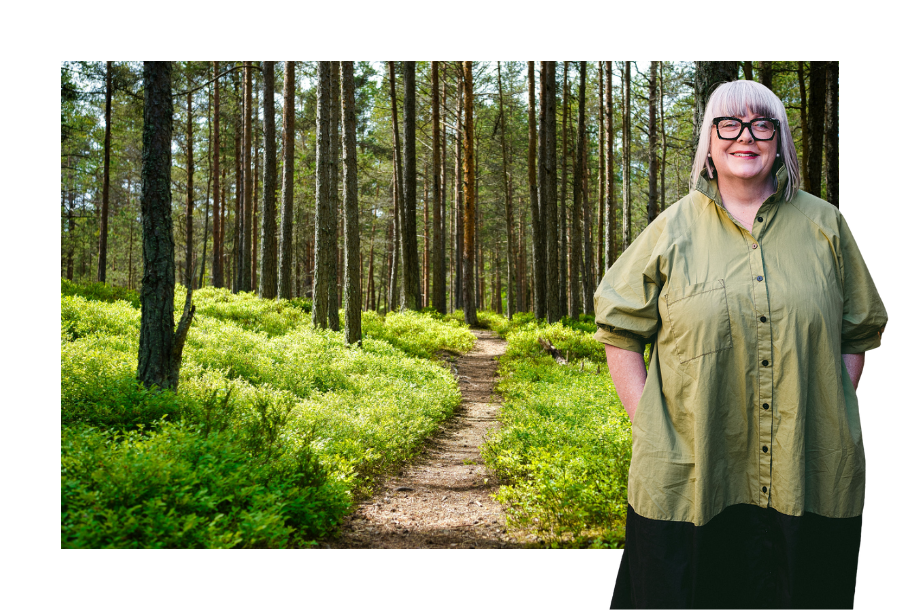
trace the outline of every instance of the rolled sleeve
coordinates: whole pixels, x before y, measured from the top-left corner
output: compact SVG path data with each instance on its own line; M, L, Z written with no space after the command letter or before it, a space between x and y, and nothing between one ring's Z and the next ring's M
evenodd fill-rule
M887 322L887 313L853 236L844 220L841 216L840 227L841 268L843 287L843 315L841 333L841 352L847 354L861 353L880 347L881 337Z
M599 328L594 336L600 342L631 351L643 353L645 345L652 340L659 327L658 298L661 289L658 283L658 263L654 248L660 233L660 224L652 223L622 255L604 276L594 296L595 320Z

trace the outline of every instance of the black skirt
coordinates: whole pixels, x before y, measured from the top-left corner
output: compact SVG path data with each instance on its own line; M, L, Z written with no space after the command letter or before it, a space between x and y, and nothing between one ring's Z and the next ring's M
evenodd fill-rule
M629 504L627 514L625 547L610 608L851 608L854 597L862 518L828 518L809 513L801 517L784 515L773 509L741 504L728 507L705 525L649 519L638 515Z

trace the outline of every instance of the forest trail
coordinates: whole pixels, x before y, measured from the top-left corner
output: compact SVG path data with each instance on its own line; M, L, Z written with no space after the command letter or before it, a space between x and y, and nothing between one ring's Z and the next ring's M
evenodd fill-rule
M505 515L499 503L491 497L500 488L497 479L485 466L479 450L485 433L498 425L496 418L501 399L493 392L496 381L497 358L505 352L507 343L490 330L471 330L478 340L471 351L452 362L462 394L462 403L456 414L444 423L436 434L427 441L421 454L403 466L400 472L384 481L381 487L344 520L341 534L321 546L333 548L512 548L522 546L507 535Z

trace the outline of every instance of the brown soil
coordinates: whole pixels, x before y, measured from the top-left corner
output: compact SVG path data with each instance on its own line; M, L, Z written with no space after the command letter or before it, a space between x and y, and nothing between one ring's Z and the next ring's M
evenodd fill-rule
M488 430L497 426L496 415L500 405L500 398L493 393L498 357L506 350L506 342L490 331L473 330L477 340L473 350L450 363L458 379L462 396L462 406L425 445L421 453L402 467L399 473L387 479L373 496L360 504L355 512L344 520L340 535L322 546L329 548L510 548L524 546L507 534L505 515L499 503L492 498L499 488L496 478L484 465L479 449Z

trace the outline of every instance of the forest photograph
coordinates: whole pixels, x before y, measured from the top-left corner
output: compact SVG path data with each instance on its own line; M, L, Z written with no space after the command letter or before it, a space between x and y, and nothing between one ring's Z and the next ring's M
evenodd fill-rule
M682 449L640 446L635 439L655 425L679 426L668 388L661 389L660 421L634 418L636 405L649 410L647 395L629 395L617 364L628 350L651 388L654 374L718 385L718 401L735 390L723 380L727 359L742 346L740 307L754 303L753 333L771 332L773 349L745 378L781 380L768 361L820 343L777 343L797 329L777 326L780 280L775 268L789 258L775 255L776 205L802 210L814 241L831 230L822 218L834 219L834 284L842 294L863 294L872 307L843 317L872 330L838 333L839 358L878 347L886 325L889 290L884 253L867 224L878 226L879 192L859 191L858 159L840 166L839 147L848 147L848 84L859 82L843 61L60 61L60 71L60 522L60 549L302 549L307 563L364 565L353 549L503 549L474 565L489 566L518 550L514 566L542 566L549 549L566 549L573 574L598 567L604 588L596 603L607 605L636 508L643 506L631 460ZM843 359L862 421L870 465L866 504L884 500L885 452L872 410L891 407L870 388L887 354L872 353L862 377ZM720 281L728 344L668 324L676 303L718 298ZM716 89L738 82L762 88L784 105L782 117L747 110L708 118ZM725 185L759 157L769 163L765 194L745 221L728 203ZM715 232L689 235L710 214L747 243L736 260L754 271L740 282L728 273L696 275L730 256ZM863 598L875 531L868 521L862 535L857 601ZM775 431L788 407L769 408L762 380L757 424ZM674 268L694 278L682 292L653 294L655 284L668 287ZM764 493L759 506L777 506L776 482L754 473ZM766 461L788 451L761 431ZM786 228L784 251L797 252L805 233ZM711 203L704 216L682 218L701 194ZM686 258L706 238L711 246L698 260ZM714 157L727 145L734 167ZM668 332L677 361L664 360Z

